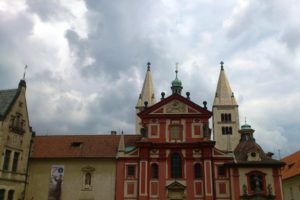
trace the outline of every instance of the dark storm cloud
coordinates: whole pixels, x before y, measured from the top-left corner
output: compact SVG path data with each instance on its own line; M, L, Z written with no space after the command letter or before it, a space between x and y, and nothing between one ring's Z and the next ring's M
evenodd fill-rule
M29 65L27 79L27 98L31 123L38 133L60 133L64 134L89 133L107 133L111 130L123 130L128 133L134 133L135 106L143 81L146 69L146 62L150 61L152 74L155 84L156 97L159 101L161 90L170 95L170 84L174 77L175 62L179 62L179 77L183 84L183 95L187 91L191 92L191 99L201 105L205 99L211 108L217 82L220 61L225 60L225 70L240 105L241 123L246 115L255 130L258 141L268 150L273 151L276 145L288 152L296 147L288 147L288 140L293 139L299 131L296 127L299 121L295 113L300 112L299 106L295 106L299 98L298 79L300 72L299 67L299 41L296 36L299 32L297 26L298 11L293 0L283 2L275 0L266 2L245 0L241 1L190 1L186 2L174 1L130 1L49 1L19 0L20 7L7 5L7 9L0 9L0 82L3 87L16 87L19 78L22 74L24 63Z
M20 79L23 74L18 73L20 68L22 69L26 63L25 64L25 59L20 59L18 58L20 54L24 54L26 56L28 46L19 46L25 36L29 35L31 31L33 24L25 13L21 13L14 17L8 16L3 12L0 11L0 68L0 72L1 76L0 81L1 86L5 88L15 86L15 81L14 77L17 75Z

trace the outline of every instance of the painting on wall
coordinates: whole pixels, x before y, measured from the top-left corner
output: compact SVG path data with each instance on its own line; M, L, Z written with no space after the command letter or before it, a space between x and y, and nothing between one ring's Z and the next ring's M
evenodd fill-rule
M64 165L53 165L51 168L51 175L49 185L48 200L61 200L61 190L64 174Z

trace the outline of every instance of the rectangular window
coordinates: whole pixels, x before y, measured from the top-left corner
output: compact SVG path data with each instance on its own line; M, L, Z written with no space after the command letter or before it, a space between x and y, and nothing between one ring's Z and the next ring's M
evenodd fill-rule
M196 179L200 179L202 176L202 168L200 164L198 163L194 165L194 178Z
M232 135L232 127L222 127L222 135Z
M135 175L135 166L133 165L128 165L127 168L127 176L130 177L134 177Z
M231 122L231 114L229 113L222 113L221 116L221 122Z
M224 166L218 166L218 176L221 177L225 177L226 175L226 170Z
M16 172L18 167L18 162L20 153L19 152L15 152L14 155L12 169L12 171Z
M199 125L195 125L194 128L194 135L201 135L201 126Z
M10 161L11 151L10 150L6 150L5 153L3 166L3 170L9 170L9 165Z
M181 127L177 125L174 126L173 124L170 128L170 133L171 139L176 140L182 139L181 138Z
M151 136L157 136L158 134L158 126L156 125L151 125L150 128Z

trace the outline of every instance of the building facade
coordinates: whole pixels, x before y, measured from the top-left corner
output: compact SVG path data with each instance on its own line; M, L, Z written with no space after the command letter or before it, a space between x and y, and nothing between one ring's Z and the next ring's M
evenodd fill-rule
M254 131L250 125L245 124L239 128L238 104L232 92L222 63L214 101L212 111L209 110L205 101L200 105L191 100L189 92L182 96L183 85L178 76L177 68L175 78L171 83L171 95L167 96L162 91L160 100L156 101L151 71L148 62L145 80L136 107L136 134L130 134L116 133L96 135L60 135L36 136L31 140L33 134L29 125L25 94L26 84L24 80L20 82L18 90L0 90L1 120L0 138L2 155L0 177L0 200L17 200L21 199L38 200L159 200L233 200L257 199L268 200L274 199L283 200L281 181L281 169L283 162L272 159L272 154L264 152L254 139ZM209 126L211 118L213 126L213 132ZM28 160L30 148L32 152Z
M55 135L51 136L38 136L34 138L33 151L29 163L29 183L26 194L26 199L31 200L59 200L91 200L104 199L111 200L115 199L116 171L116 155L120 138L122 136L116 135L63 135ZM125 136L125 144L130 145L141 136L136 135Z
M163 92L159 102L150 106L146 102L138 115L141 119L137 122L141 128L141 139L132 146L126 146L120 141L117 159L117 173L118 181L116 187L116 199L151 199L156 200L194 199L198 200L225 199L241 200L246 199L273 199L282 200L281 177L280 170L284 163L272 159L271 154L266 154L256 142L253 135L254 131L251 126L246 124L239 129L238 106L224 71L223 63L221 63L221 69L212 113L208 110L206 101L200 106L192 101L188 92L184 98L181 94L183 86L179 79L177 69L175 79L171 85L172 94L166 98ZM213 114L214 137L215 141L211 139L211 132L208 121ZM223 131L224 127L230 127L230 131Z
M300 196L300 151L298 151L294 153L283 158L282 161L286 163L282 171L282 181L284 197L285 200L295 200L299 198Z
M27 171L29 153L31 146L32 131L30 126L27 108L26 97L26 85L25 80L21 80L17 89L0 90L0 151L1 155L0 172L0 199L15 200L24 199L25 189L26 191Z

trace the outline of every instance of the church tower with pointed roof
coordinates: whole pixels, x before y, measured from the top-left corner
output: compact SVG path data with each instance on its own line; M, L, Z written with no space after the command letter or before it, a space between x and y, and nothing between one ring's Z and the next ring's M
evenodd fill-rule
M239 116L238 105L236 100L232 91L224 69L223 62L221 62L221 68L213 105L213 137L216 142L216 147L221 150L228 151L233 151L239 142L239 136L238 132L239 128Z
M147 70L141 93L140 93L136 107L136 113L138 113L142 111L145 107L145 106L149 107L156 103L155 95L154 93L154 89L150 67L151 63L149 61L147 64ZM140 130L141 126L140 123L140 119L136 114L136 134L140 134Z

